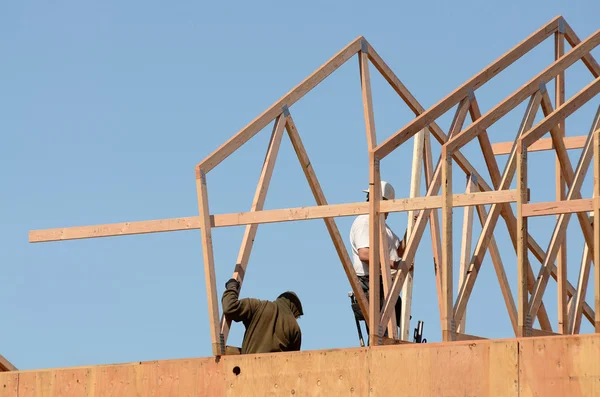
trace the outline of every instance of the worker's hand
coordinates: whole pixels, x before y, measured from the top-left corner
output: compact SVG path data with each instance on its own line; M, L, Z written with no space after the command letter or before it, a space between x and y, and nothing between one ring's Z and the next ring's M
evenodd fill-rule
M234 289L236 292L240 290L240 283L236 279L232 278L228 280L225 285L226 289Z

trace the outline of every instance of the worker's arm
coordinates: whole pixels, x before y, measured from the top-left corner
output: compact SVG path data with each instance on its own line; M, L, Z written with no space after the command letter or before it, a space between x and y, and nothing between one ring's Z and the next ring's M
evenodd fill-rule
M230 279L226 284L226 289L223 294L222 299L223 313L227 319L238 322L243 321L245 322L250 320L260 303L260 300L251 298L239 299L239 295L240 285L238 281L234 279Z
M369 249L368 247L366 248L362 248L358 249L358 255L360 260L368 264L369 264ZM394 261L391 259L388 260L388 261L391 268L394 268Z
M403 258L404 253L406 249L407 243L407 230L406 230L402 240L401 240L398 248L397 249L397 253L399 258Z
M302 330L298 329L293 338L292 342L289 347L289 351L300 351L301 347L301 331Z

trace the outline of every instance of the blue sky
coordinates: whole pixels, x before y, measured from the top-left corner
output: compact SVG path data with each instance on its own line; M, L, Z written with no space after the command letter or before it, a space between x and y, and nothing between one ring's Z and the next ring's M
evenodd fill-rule
M28 230L197 215L194 166L357 36L364 35L423 105L430 106L557 15L563 15L582 39L600 28L594 16L600 14L598 1L408 2L244 2L107 2L37 1L3 2L0 6L1 91L0 158L2 173L0 217L0 311L2 315L0 353L22 369L206 356L211 355L200 233L195 231L40 244L28 244ZM259 226L242 295L271 300L284 290L294 289L303 301L306 315L301 320L304 350L358 346L358 339L347 296L350 288L322 220ZM368 181L366 141L357 61L355 57L290 109L329 203L362 202ZM246 211L250 206L270 133L271 124L208 175L211 213ZM497 338L513 336L491 261L487 255L468 308L467 333ZM265 208L283 208L315 204L288 139L284 137ZM412 326L424 319L428 341L440 340L439 323L428 228L417 254ZM476 93L484 113L554 60L552 38ZM379 143L414 117L372 67L376 124ZM244 227L213 230L219 296L232 272ZM531 155L531 186L533 201L551 201L554 194L554 158L551 152ZM383 178L393 183L400 198L409 195L411 140L382 163ZM489 131L493 142L512 140L522 116L524 103ZM569 279L576 284L583 243L576 221L570 222ZM595 98L575 117L567 119L567 135L586 135L599 100ZM502 221L497 235L506 270L515 294L516 274L515 257ZM567 72L567 96L573 95L593 78L579 62ZM555 220L551 217L532 221L531 231L545 249ZM556 330L556 284L551 280L545 302ZM455 264L459 257L462 209L455 209ZM389 224L401 236L406 226L406 214L391 214ZM476 145L466 145L465 155L482 170L483 164ZM352 218L339 218L337 224L347 245ZM239 346L244 326L237 324L228 343ZM464 173L455 171L455 191L464 189ZM450 112L439 121L447 130ZM592 194L589 177L583 195ZM575 163L580 151L571 151ZM498 158L502 170L506 156ZM592 330L584 320L584 333Z

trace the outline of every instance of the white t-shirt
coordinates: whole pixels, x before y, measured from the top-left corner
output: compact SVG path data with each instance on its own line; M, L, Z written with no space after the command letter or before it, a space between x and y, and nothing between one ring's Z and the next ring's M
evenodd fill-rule
M353 266L355 271L358 276L369 275L369 268L368 264L360 260L358 254L358 250L361 248L369 248L369 214L359 215L353 223L350 232L350 239L352 252ZM387 239L387 243L389 250L389 259L396 261L400 259L397 254L397 250L401 242L397 235L393 233L386 222ZM396 270L391 269L392 276L396 273Z

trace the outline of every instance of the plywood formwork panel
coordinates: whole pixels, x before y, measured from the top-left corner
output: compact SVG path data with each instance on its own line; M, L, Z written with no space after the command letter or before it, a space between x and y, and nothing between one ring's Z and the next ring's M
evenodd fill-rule
M463 342L426 344L397 346L393 348L379 347L373 348L370 353L370 387L372 391L370 396L385 397L392 395L411 397L424 396L463 396L494 397L499 396L518 397L518 344L514 341L492 342L488 341L474 342Z
M291 396L295 397L306 396L316 397L323 396L368 396L368 379L369 371L367 363L367 349L362 348L347 349L291 353L285 353L239 356L226 356L222 358L221 362L225 385L225 397L242 397ZM235 367L239 368L239 375L234 374Z
M114 397L142 396L165 397L170 396L219 397L223 396L223 382L220 374L219 367L214 358L204 359L172 360L79 368L69 368L50 370L18 372L11 376L18 377L13 383L18 386L18 393L4 395L0 389L0 397ZM7 383L8 375L1 374L0 379L0 387Z
M19 379L18 377L18 373L12 372L0 372L0 397L18 397L18 383Z
M577 337L554 337L528 338L519 341L520 397L526 397L541 396L545 397L572 396L600 396L600 338L596 335L582 335Z

